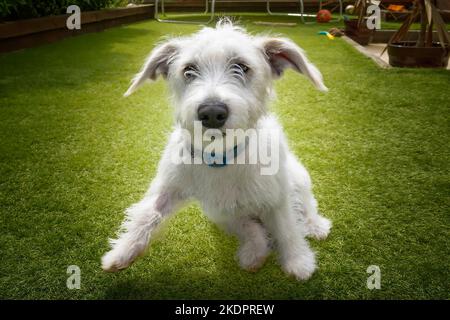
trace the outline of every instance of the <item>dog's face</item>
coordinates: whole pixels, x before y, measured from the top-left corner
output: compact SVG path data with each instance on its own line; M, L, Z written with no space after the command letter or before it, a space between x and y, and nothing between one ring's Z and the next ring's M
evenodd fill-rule
M129 95L147 79L155 80L160 74L167 79L170 85L176 111L176 118L182 127L192 131L196 120L201 121L204 128L231 129L244 129L253 128L260 117L266 113L267 100L270 96L273 79L280 77L286 68L290 68L308 77L319 90L326 91L320 72L307 59L300 48L290 40L279 38L251 36L242 29L234 26L227 21L222 21L214 28L205 28L192 36L171 39L157 46L151 53L142 70L136 77L125 95Z

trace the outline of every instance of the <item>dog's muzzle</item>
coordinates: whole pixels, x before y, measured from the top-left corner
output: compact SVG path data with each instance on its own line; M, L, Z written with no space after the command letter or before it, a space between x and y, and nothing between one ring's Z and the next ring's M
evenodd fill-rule
M228 117L228 108L226 104L218 101L211 101L209 102L201 103L197 111L198 115L198 119L201 121L203 126L207 128L218 128L222 127L225 123Z

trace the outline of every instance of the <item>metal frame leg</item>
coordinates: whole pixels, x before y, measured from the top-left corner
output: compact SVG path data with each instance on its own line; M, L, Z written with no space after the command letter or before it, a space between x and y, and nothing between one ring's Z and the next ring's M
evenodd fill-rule
M307 23L304 18L306 16L313 16L304 14L304 7L303 0L299 0L300 12L296 13L275 13L270 10L270 0L266 0L266 10L269 15L278 16L299 16L302 22L302 23L306 24Z
M208 21L195 21L181 20L161 19L159 15L159 4L160 0L155 0L155 6L154 17L158 22L171 23L193 24L207 24L211 23L214 19L215 15L215 1L217 0L205 0L205 10L203 14L207 14L209 10L209 1L211 1L211 10L210 17ZM166 17L164 0L161 0L161 15L165 17Z
M338 0L339 4L339 17L337 19L331 20L329 21L332 22L338 22L342 20L343 18L343 5L342 0Z

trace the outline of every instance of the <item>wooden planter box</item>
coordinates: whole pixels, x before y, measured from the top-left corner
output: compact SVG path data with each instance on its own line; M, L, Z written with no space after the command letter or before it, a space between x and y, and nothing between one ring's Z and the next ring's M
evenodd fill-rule
M410 67L433 68L444 68L447 66L449 58L449 48L443 48L437 43L433 43L433 47L416 47L416 41L403 41L398 43L388 44L389 64L395 67Z
M0 23L0 52L5 52L12 51L58 41L64 38L92 32L98 32L111 27L146 19L153 19L154 9L154 5L144 5L134 7L126 8L108 9L96 11L81 12L81 30L69 30L66 26L66 21L70 14L62 15Z

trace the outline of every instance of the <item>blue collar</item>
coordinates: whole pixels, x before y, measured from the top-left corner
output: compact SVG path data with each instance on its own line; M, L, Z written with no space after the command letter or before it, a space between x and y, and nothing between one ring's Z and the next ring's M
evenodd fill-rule
M236 159L239 154L244 150L245 150L246 144L247 143L243 143L238 145L237 146L236 144L232 150L228 151L222 155L222 163L216 163L215 161L217 156L216 156L215 152L210 153L202 152L202 158L205 163L210 167L217 168L219 168L227 166L231 159ZM191 154L193 158L194 156L194 149L192 145L191 147Z

